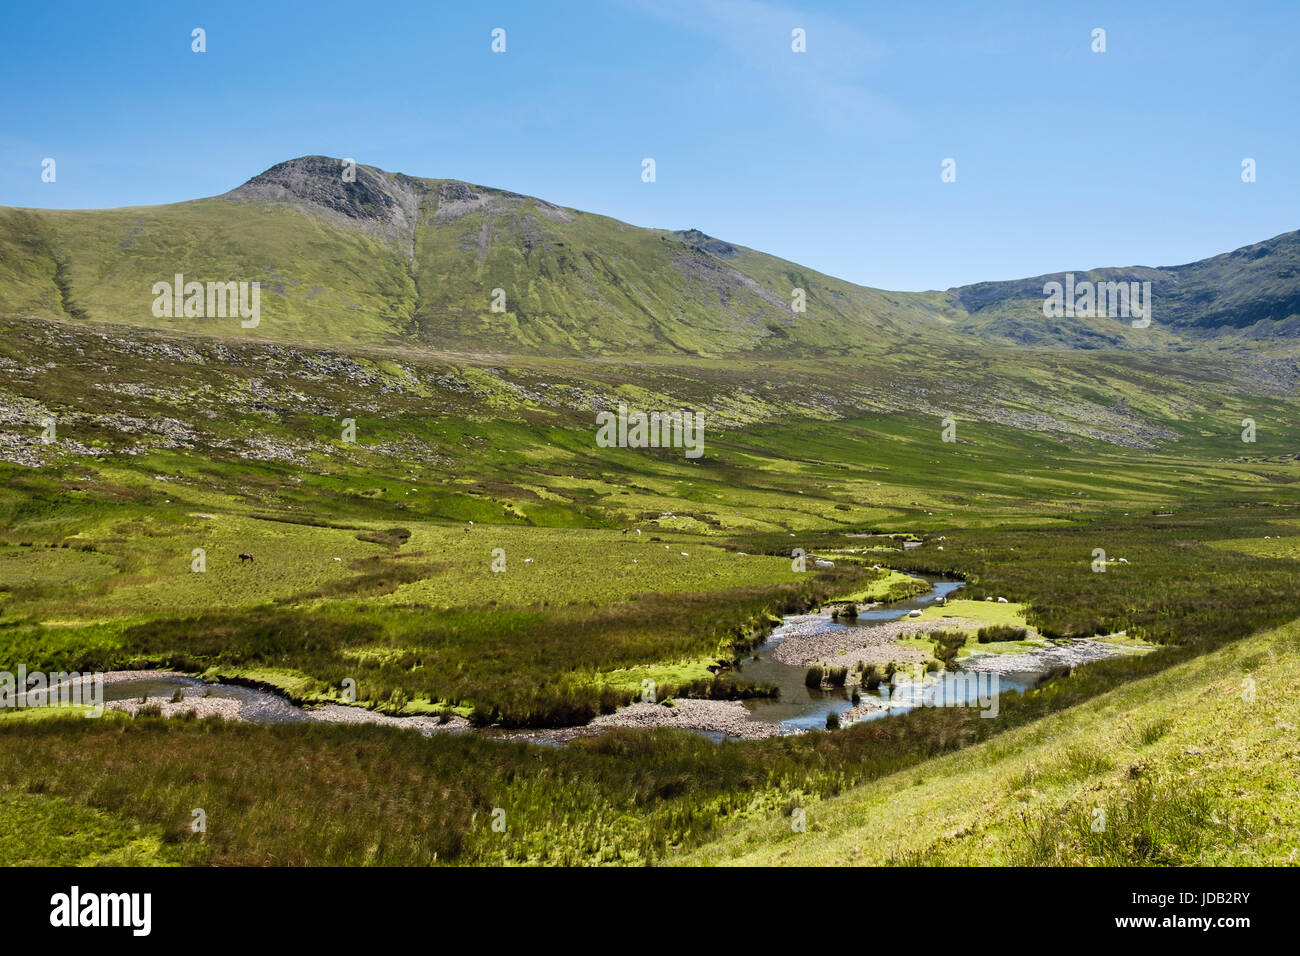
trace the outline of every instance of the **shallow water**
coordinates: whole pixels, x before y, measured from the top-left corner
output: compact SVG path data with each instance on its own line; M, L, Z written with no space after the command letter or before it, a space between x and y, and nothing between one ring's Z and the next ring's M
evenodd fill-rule
M286 723L303 722L311 720L302 709L274 693L262 690L227 684L209 684L195 677L161 676L129 680L106 684L104 690L105 701L139 700L141 696L168 701L178 689L187 698L208 697L240 701L240 718L261 723Z
M790 732L825 728L827 714L843 714L852 707L851 688L813 689L805 685L806 667L785 664L773 659L773 653L785 635L795 628L813 628L818 632L874 627L906 617L910 611L927 607L948 596L962 586L963 582L930 575L917 575L931 584L931 590L919 596L861 613L856 622L837 622L818 614L793 615L788 617L756 651L758 660L746 659L737 675L749 680L774 683L780 688L778 699L755 699L744 702L753 720L779 723ZM990 686L986 675L975 685L973 674L959 667L941 676L934 675L922 684L904 685L893 690L893 706L872 711L855 719L868 720L906 712L921 704L933 706L937 700L949 705L977 703L979 694ZM1022 691L1033 684L1037 674L998 674L998 690ZM861 700L890 701L891 688L882 684L878 694L859 689Z

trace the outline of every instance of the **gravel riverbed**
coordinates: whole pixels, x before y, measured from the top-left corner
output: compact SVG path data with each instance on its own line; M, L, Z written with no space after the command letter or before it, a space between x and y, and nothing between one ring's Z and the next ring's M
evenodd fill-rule
M1042 672L1061 665L1073 667L1127 653L1111 644L1085 639L1076 639L1052 644L1048 647L1019 654L992 654L974 655L960 660L962 670L988 673L1007 674L1029 672Z
M963 627L980 628L981 622L957 618L924 621L905 618L866 626L845 626L831 620L828 614L807 614L793 617L779 631L780 642L772 653L773 660L792 666L807 666L817 662L850 667L857 663L874 664L924 662L931 656L918 649L894 644L898 638L932 631Z
M579 737L593 736L613 728L629 728L646 729L666 727L716 734L743 739L765 739L789 732L779 724L750 719L749 712L739 701L728 701L688 699L674 699L671 704L638 702L594 719L585 726L544 730L502 732L493 736L551 744L560 744Z

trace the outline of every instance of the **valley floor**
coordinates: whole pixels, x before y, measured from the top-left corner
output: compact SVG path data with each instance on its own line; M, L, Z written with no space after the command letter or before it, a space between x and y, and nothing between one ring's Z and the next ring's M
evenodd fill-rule
M266 725L113 712L96 721L58 713L0 712L0 857L22 862L333 865L763 863L1289 863L1296 835L1296 624L1300 617L1300 516L1290 380L1226 386L1224 369L1189 358L1183 381L1151 388L1153 360L959 354L774 364L760 375L725 361L594 363L337 353L181 338L125 339L73 323L45 323L0 346L11 369L0 394L0 670L171 670L254 683L315 706L352 703L351 713L491 728L498 735L640 720L608 715L638 699L647 683L693 710L730 713L770 692L751 654L780 617L835 603L899 600L914 592L919 572L964 581L960 601L909 620L967 641L961 649L900 626L895 643L926 669L945 654L1033 652L1047 641L1128 633L1127 654L1057 673L1024 695L1008 694L995 721L964 708L928 708L832 730L719 743L682 730L620 728L551 748L474 733L420 735L379 723ZM605 449L594 444L591 410L624 401L709 411L705 457L689 460L673 449ZM818 639L788 649L832 687L857 653L859 686L870 683L866 649ZM951 408L970 410L948 442L940 425ZM1260 442L1244 446L1237 422L1258 419ZM44 444L38 424L56 418L57 438ZM976 647L981 627L1006 635Z

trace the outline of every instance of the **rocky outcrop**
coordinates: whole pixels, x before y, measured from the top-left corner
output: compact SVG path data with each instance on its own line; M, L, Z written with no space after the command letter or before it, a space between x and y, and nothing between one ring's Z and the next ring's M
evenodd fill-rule
M307 156L280 163L219 198L233 201L285 203L303 211L323 216L337 227L358 229L392 239L413 242L422 200L430 186L422 180L361 165L349 167L342 160L321 156Z

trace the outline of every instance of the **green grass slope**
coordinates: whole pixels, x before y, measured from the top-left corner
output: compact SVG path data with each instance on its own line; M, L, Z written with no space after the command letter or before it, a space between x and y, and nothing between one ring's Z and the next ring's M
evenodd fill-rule
M89 319L182 332L286 341L308 340L338 344L382 341L401 335L414 302L415 289L401 252L382 238L337 229L326 221L283 206L256 208L217 199L171 205L89 212L0 210L0 244L19 249L24 257L0 271L0 305L7 313L38 317ZM242 328L238 317L154 317L152 285L161 281L172 283L178 272L188 281L258 281L261 285L261 322L256 328Z
M861 355L912 345L1023 344L1059 348L1180 348L1201 339L1293 346L1297 326L1296 233L1172 270L1098 270L1079 277L1153 279L1157 309L1152 329L1136 330L1117 319L1044 319L1041 279L987 283L942 292L896 293L862 287L699 232L642 228L507 191L450 180L420 179L360 165L348 180L341 160L312 156L281 163L221 197L160 206L90 211L0 210L0 317L77 319L286 342L403 344L454 350L560 355ZM258 281L263 289L262 323L246 330L230 317L155 318L152 285L181 273L189 281ZM802 312L791 308L798 289L804 297Z
M753 349L852 352L885 336L895 342L946 326L942 296L896 296L853 285L760 253L711 240L699 233L645 229L516 194L455 181L416 179L361 166L354 182L343 181L341 161L307 156L277 166L221 197L160 206L92 211L0 210L0 315L84 319L215 335L325 344L412 344L472 351L494 350L583 355L637 352L680 354L729 353ZM187 281L258 281L262 289L262 322L246 330L230 317L154 317L152 285L179 274ZM792 311L794 288L806 293L806 312ZM493 309L495 289L504 290L503 309Z
M743 825L697 851L668 859L677 864L802 865L1271 865L1295 863L1300 822L1300 746L1295 735L1300 702L1300 622L1247 638L961 751L933 759L820 802L806 803L806 831L797 833L787 817Z
M438 182L416 235L414 270L420 292L418 315L424 339L441 347L590 355L626 352L720 354L747 350L856 353L884 338L894 342L935 335L948 324L937 305L858 287L767 255L714 240L696 231L671 232L633 227L607 217L552 206L541 201L459 183ZM503 314L490 309L494 288L505 292ZM806 294L806 312L791 309L795 288Z

